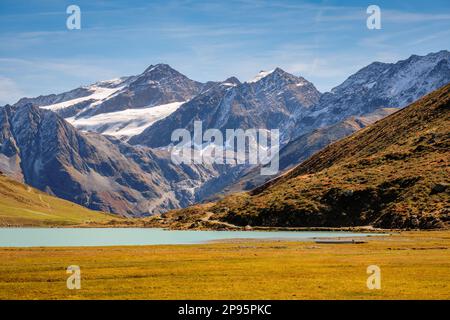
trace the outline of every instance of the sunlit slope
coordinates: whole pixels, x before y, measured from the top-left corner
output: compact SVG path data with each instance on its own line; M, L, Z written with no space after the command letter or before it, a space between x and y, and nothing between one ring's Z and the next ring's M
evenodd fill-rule
M248 193L240 193L229 196L214 204L195 209L197 215L202 211L213 219L241 226L323 227L371 226L387 228L419 228L424 229L448 227L450 219L450 172L449 168L450 154L450 85L446 85L405 108L350 136L330 145L282 176ZM167 218L180 220L189 215L189 210L185 209L167 215Z
M1 175L0 176L0 226L35 226L58 225L74 225L92 222L105 222L110 220L114 217L103 213L90 210L71 202L54 197Z

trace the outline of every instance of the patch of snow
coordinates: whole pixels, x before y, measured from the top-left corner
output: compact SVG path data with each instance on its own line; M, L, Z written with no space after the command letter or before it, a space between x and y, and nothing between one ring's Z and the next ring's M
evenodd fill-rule
M374 88L372 87L378 82L374 81L369 83L368 83L363 86L368 89Z
M121 78L115 78L113 79L100 81L96 83L96 85L101 86L105 86L118 85L124 82L124 78L123 77Z
M238 85L234 83L233 83L226 82L221 84L224 86L234 87Z
M326 114L330 112L329 107L325 107L325 108L320 109L309 113L308 116L315 118L316 118L322 115L322 114Z
M65 119L77 128L83 131L92 131L121 138L129 138L140 133L149 126L155 122L166 117L178 109L184 102L176 102L157 106L136 109L129 109L121 111L100 114L86 118L79 118L73 117Z
M93 99L98 102L110 96L116 92L122 89L123 87L112 88L108 88L102 87L95 85L93 85L88 88L94 92L90 95L70 100L59 103L54 104L45 106L41 106L41 108L53 111L60 110L71 106L81 102Z
M156 69L157 66L151 66L151 68L144 71L147 73L149 73Z
M246 82L250 83L254 83L260 81L260 80L274 72L276 70L273 70L269 71L261 71L251 80Z

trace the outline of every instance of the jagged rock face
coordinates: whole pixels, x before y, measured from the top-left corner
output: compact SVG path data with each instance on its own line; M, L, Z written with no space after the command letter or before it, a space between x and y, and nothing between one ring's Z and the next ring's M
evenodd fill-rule
M166 104L173 102L185 101L190 99L201 91L203 84L192 80L183 75L169 66L164 64L159 64L154 66L153 65L148 68L125 87L103 102L79 114L79 117L93 116L98 114L136 108L148 107Z
M231 78L210 88L183 105L176 111L169 116L155 123L140 134L130 139L130 143L158 147L170 145L171 134L175 129L184 128L192 132L194 121L202 121L204 130L212 128L221 130L224 134L226 129L280 129L282 143L288 141L297 117L304 113L311 107L318 102L320 94L311 83L300 77L296 77L278 68L253 82L240 83L236 78Z
M0 148L3 157L19 159L20 166L16 167L15 175L20 173L27 184L49 193L94 209L126 215L140 216L189 205L197 201L195 190L206 181L223 173L224 168L209 166L177 166L172 163L168 153L154 151L148 148L136 148L113 138L93 133L81 133L56 114L50 111L40 109L29 104L14 108L7 106L2 109L1 117L2 129ZM6 173L4 162L0 160L0 170Z
M387 108L402 108L450 82L450 51L441 51L423 56L414 55L407 59L396 63L385 63L375 62L357 72L330 92L323 94L318 104L309 110L312 111L297 122L295 136L313 135L316 128L324 128L335 125L352 117L369 116L381 112ZM339 140L345 136L338 135Z
M16 142L11 132L11 126L8 112L10 108L4 107L0 107L0 171L18 181L22 182L24 181L22 173L20 166L20 161L19 150L17 146Z
M14 106L22 106L27 104L32 103L38 106L43 106L55 104L74 99L85 97L91 95L93 91L90 87L81 87L64 93L58 94L52 94L38 97L34 98L23 98L18 101Z
M100 81L88 86L81 87L59 94L53 94L31 98L23 98L13 105L19 107L30 103L36 106L44 107L45 109L49 109L58 113L58 114L68 112L68 110L72 109L73 115L75 115L84 108L80 108L81 104L88 108L93 103L97 103L127 85L136 78L133 76L129 77L123 77L116 79ZM77 112L73 112L77 108L72 108L76 104L79 108ZM103 94L99 94L100 91ZM63 115L61 116L65 117L67 116Z
M352 116L358 116L370 113L380 108L402 108L423 96L441 87L450 82L450 51L441 51L423 56L414 55L407 59L394 63L385 63L375 62L360 70L330 92L323 94L318 104L311 109L311 113L297 121L297 130L295 134L297 136L319 127L333 124Z
M128 141L132 144L146 145L152 147L168 146L171 142L171 135L174 130L182 128L187 128L193 130L193 124L195 120L207 120L212 118L217 112L222 100L233 86L232 82L226 82L214 85L206 91L200 94L181 106L178 110L164 119L157 122L155 124L144 130L142 134L133 137Z

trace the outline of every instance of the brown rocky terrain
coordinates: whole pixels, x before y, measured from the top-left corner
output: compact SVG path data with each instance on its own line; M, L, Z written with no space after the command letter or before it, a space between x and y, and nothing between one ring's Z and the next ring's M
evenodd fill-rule
M450 149L450 85L446 85L405 108L346 138L332 144L283 175L249 192L233 194L215 203L170 212L164 215L167 221L175 223L180 222L202 225L202 217L208 216L208 220L220 221L240 226L301 227L344 227L367 226L386 228L444 228L449 226L450 216L450 186L449 171Z

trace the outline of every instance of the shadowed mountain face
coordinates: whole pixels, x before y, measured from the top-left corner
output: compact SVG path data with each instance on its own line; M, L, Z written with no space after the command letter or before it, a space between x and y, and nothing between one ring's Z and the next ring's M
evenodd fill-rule
M189 205L196 201L195 189L201 186L206 181L221 174L220 169L210 166L175 166L170 159L170 155L164 152L156 152L147 148L136 148L112 138L93 133L81 133L55 113L29 105L18 107L7 106L1 109L0 118L2 129L0 140L2 155L1 170L6 173L11 171L29 185L57 196L94 209L126 215L146 215L168 209Z
M449 225L450 217L448 206L450 199L449 161L450 157L450 85L446 85L407 107L348 137L330 145L284 175L267 183L251 192L232 195L203 209L213 214L212 218L239 225L300 227L309 226L355 226L370 225L387 228L410 228L414 227L427 228L444 227ZM185 211L181 210L169 215L171 218L183 216Z
M0 227L25 226L52 226L77 225L94 222L97 223L110 221L115 217L100 212L92 211L88 209L70 202L54 197L4 176L0 171Z
M169 146L172 131L179 128L183 128L193 132L194 121L203 121L203 130L212 129L218 129L224 133L226 129L247 129L251 128L262 129L279 129L282 142L287 141L294 127L295 119L306 113L308 109L318 102L320 94L311 83L300 77L296 77L278 68L273 71L267 73L251 82L240 83L236 78L231 78L210 88L183 105L176 111L169 116L157 122L138 135L130 139L130 143L155 147Z

